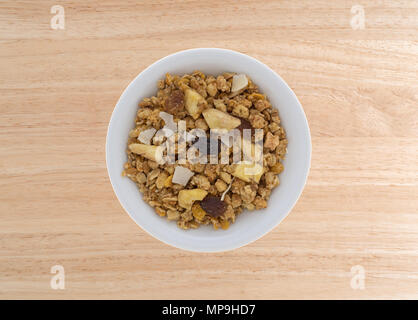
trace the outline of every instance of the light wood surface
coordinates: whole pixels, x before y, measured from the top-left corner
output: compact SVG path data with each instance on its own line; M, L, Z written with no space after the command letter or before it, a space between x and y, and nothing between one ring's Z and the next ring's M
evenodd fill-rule
M293 1L0 1L0 298L71 298L191 298L337 299L418 298L418 1ZM105 136L110 115L122 91L137 74L152 62L173 52L193 47L221 47L236 50L258 58L279 73L299 97L309 120L313 146L311 173L303 194L292 212L279 227L255 243L231 252L215 254L195 254L172 248L154 239L139 228L121 208L111 188L105 166ZM54 264L65 267L65 290L54 290L50 288L51 268ZM364 5L366 29L354 31L350 24L352 5ZM50 7L57 4L65 8L65 30L52 30ZM351 288L351 267L361 265L365 271L365 289Z

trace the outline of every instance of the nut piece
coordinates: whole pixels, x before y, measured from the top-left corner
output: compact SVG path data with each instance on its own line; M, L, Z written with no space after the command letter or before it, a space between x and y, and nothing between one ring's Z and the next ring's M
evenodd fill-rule
M227 204L218 197L214 196L207 196L200 204L203 210L209 215L213 217L218 217L223 215L227 208Z
M246 182L254 182L259 183L260 179L264 172L264 167L257 163L246 162L242 161L241 162L235 165L235 169L232 173L232 175Z
M196 120L200 115L202 113L205 101L205 100L199 93L192 89L186 89L185 94L185 105L186 109L191 116Z
M211 108L203 111L202 113L210 129L225 129L229 130L233 129L237 127L241 124L241 120L240 119L230 115L217 109Z
M206 196L208 192L204 190L200 189L192 189L188 190L180 190L178 196L178 204L182 207L186 209L191 209L192 205L194 201L201 200Z
M248 80L245 74L238 74L240 75L235 75L233 76L231 92L236 92L248 86Z
M158 163L162 163L164 147L162 146L155 146L143 144L135 143L129 144L129 148L133 153L138 154L150 160L152 160Z

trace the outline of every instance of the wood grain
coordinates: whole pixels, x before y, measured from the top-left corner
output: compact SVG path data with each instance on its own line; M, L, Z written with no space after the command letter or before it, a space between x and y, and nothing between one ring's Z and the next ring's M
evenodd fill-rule
M1 1L0 7L0 299L65 298L193 298L336 299L418 298L418 2L414 0L361 1L365 11L365 30L353 30L350 25L352 1L123 1ZM307 186L293 211L280 226L259 241L235 251L216 254L195 254L168 247L139 229L123 210L114 195L106 173L104 148L107 125L114 106L124 88L145 67L167 54L192 47L224 47L252 55L270 66L285 79L299 97L309 120L313 144L312 166ZM52 290L50 268L57 264L64 265L66 274L66 290ZM50 7L56 4L64 6L66 17L65 30L52 30ZM362 265L366 271L365 290L353 290L350 285L353 265Z

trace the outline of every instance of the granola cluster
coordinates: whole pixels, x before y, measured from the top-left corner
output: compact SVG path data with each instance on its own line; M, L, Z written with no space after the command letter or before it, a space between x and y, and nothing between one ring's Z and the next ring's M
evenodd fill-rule
M281 162L285 157L287 144L286 134L281 124L277 109L273 108L266 96L259 92L257 87L247 76L227 73L216 76L206 75L199 71L181 76L167 74L165 79L158 81L158 91L156 96L145 98L140 102L135 121L135 127L129 134L127 154L128 158L122 174L136 183L146 202L153 207L158 215L177 222L181 229L197 228L201 225L212 224L215 229L226 229L244 209L252 210L266 208L272 190L279 185L278 175L284 168ZM232 148L226 148L231 160L230 164L190 163L180 164L176 157L175 163L161 165L159 161L164 151L162 146L168 137L154 133L168 125L169 119L160 117L162 112L171 116L174 124L181 120L186 122L187 131L195 128L204 130L209 140L209 129L263 129L263 154L261 173L251 175L245 174L245 165L232 163ZM173 136L177 142L179 138L176 132Z

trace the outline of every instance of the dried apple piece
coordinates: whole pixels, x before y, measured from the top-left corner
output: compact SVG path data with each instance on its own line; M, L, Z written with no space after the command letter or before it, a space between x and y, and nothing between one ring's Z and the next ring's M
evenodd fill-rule
M241 120L229 114L213 108L209 108L211 109L207 109L202 112L204 118L205 118L206 122L211 129L225 129L229 130L233 129L237 127L241 124Z
M234 172L233 170L232 175L246 182L254 182L259 183L260 179L264 172L264 170L263 166L257 163L245 162L241 162L235 165Z
M248 85L248 79L245 74L240 74L238 75L234 75L232 81L231 93L237 92L247 87Z
M199 93L192 89L188 88L185 92L185 106L187 111L195 120L199 117L203 110L205 102L205 100Z
M178 204L182 207L186 209L191 209L192 206L194 201L202 200L207 194L208 192L202 189L191 189L189 190L180 190L178 196Z
M151 142L151 140L155 134L157 130L154 128L149 128L151 129L147 129L139 133L138 137L137 138L140 142L144 144L148 144L148 146Z
M133 143L129 145L129 148L133 153L138 154L150 160L152 160L158 163L162 163L164 147L162 146L156 146L137 143Z

